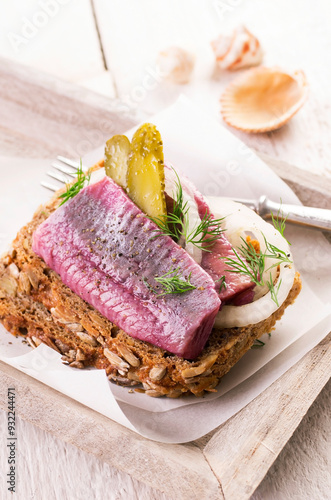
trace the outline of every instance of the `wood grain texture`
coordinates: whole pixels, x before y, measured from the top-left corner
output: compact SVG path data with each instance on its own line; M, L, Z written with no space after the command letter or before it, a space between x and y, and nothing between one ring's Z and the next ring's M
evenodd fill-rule
M220 485L205 459L201 450L193 444L179 445L168 445L150 441L41 383L5 364L0 362L1 383L2 387L15 387L17 394L17 413L22 418L89 453L93 453L98 458L119 470L125 472L135 479L152 487L157 491L166 492L169 498L190 499L198 500L206 497L206 491L210 500L222 499ZM6 395L2 391L0 403L2 409L7 408Z
M12 156L45 157L54 158L59 154L75 158L79 158L104 142L113 134L123 132L135 123L133 114L124 106L119 103L109 101L106 97L94 93L77 86L31 69L0 58L0 110L0 147L3 155Z
M264 51L264 65L269 66L278 66L289 72L299 69L305 71L310 87L309 99L302 109L287 125L276 131L264 134L249 134L231 129L234 134L250 147L296 165L310 172L331 174L331 138L330 134L331 72L330 58L331 50L331 34L327 20L331 15L331 5L329 0L316 0L312 5L311 0L279 0L275 2L263 2L259 0L207 0L203 2L188 0L161 2L150 0L115 0L111 1L93 0L105 55L108 67L113 73L119 96L132 102L134 108L153 113L174 101L182 92L220 121L220 109L219 98L228 83L238 76L238 72L223 72L215 78L214 60L210 42L221 33L228 32L239 24L245 24L259 39ZM168 82L164 78L149 80L153 88L147 88L144 82L151 70L155 72L158 52L172 45L178 45L190 50L196 57L195 69L190 85L174 85Z
M121 473L129 475L158 493L167 495L171 498L188 498L212 499L233 498L248 499L262 479L329 377L325 368L330 356L330 337L308 354L278 381L220 428L198 441L184 445L166 445L148 441L104 417L0 362L0 379L2 388L15 383L20 396L18 413L20 417L91 454ZM90 149L99 145L112 133L120 132L135 123L135 117L130 115L118 104L89 92L11 63L0 64L0 104L6 112L6 116L0 115L0 143L8 154L12 153L29 156L52 156L59 153L76 156L78 147ZM317 182L315 189L311 179L306 182L306 189L310 189L310 200L324 197L324 186ZM300 176L293 178L296 171L291 169L293 185L296 185L300 197ZM271 394L276 418L272 419L271 410L266 409L271 399ZM0 407L6 408L5 392L1 392ZM283 169L283 177L289 182L290 172ZM237 425L241 430L239 436L234 435ZM11 93L8 88L8 82L13 82ZM82 136L86 142L81 146ZM249 419L248 415L254 415L254 419ZM242 496L235 496L237 490ZM20 146L17 151L18 138Z
M17 0L12 2L1 2L0 31L0 55L9 58L13 61L22 63L40 71L46 71L50 74L73 82L94 77L105 70L90 0L65 0L44 2L33 0Z
M331 353L331 332L320 344L267 389L257 398L222 426L209 440L203 448L205 456L222 485L224 495L227 500L248 499L261 481L260 474L261 467L269 469L281 450L292 435L304 415L309 408L311 401L315 399L330 377ZM312 371L314 379L312 383Z

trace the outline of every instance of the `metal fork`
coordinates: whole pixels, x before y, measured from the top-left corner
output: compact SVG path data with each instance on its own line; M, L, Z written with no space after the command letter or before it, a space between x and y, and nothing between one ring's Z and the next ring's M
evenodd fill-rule
M257 200L233 199L247 206L253 210L265 220L269 220L273 217L279 220L283 220L289 223L302 226L306 228L331 232L331 210L299 205L291 205L279 203L270 200L264 195ZM77 174L77 170L80 165L78 162L68 159L62 156L57 156L57 161L50 165L62 174L59 174L51 171L47 171L47 175L62 183L67 183L70 178L75 178ZM41 185L52 191L57 191L58 187L43 181Z
M280 220L284 220L289 223L311 229L314 229L331 232L331 210L305 206L301 205L294 205L279 203L269 200L266 196L262 195L258 200L234 199L234 201L240 202L253 210L265 220L269 220L273 218Z
M68 182L77 176L77 171L80 165L80 163L69 159L62 156L57 156L56 160L51 165L57 172L52 171L48 171L47 174L50 177L58 181L62 184L64 184ZM54 185L47 182L42 181L41 184L44 187L54 192L58 190L59 186Z

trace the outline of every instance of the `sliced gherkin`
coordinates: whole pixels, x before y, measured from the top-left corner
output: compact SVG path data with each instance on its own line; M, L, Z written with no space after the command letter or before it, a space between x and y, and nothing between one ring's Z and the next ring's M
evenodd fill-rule
M127 192L130 197L138 207L150 217L161 217L167 214L164 188L165 188L163 145L160 134L155 125L146 123L137 130L134 135L131 144L131 154L128 162L127 181Z
M131 145L129 140L126 136L122 135L116 135L107 141L105 151L105 169L106 175L110 177L125 190L127 187L127 179L128 161L131 150Z

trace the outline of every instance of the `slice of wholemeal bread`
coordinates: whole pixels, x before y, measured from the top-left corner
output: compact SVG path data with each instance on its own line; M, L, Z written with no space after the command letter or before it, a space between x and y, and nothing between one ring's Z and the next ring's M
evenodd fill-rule
M186 360L145 342L134 339L108 320L64 285L58 275L48 267L32 250L32 234L39 224L49 216L59 205L58 193L44 206L39 207L30 223L21 229L13 243L11 251L0 260L0 320L12 334L25 336L31 345L36 346L43 342L63 355L62 359L72 367L81 368L92 366L105 369L109 379L121 385L136 386L150 396L178 397L190 393L200 396L206 391L214 391L220 380L262 334L270 331L289 305L294 301L301 289L301 282L298 272L286 300L276 312L260 323L243 327L218 330L214 329L201 355L193 361ZM103 166L101 161L96 168Z

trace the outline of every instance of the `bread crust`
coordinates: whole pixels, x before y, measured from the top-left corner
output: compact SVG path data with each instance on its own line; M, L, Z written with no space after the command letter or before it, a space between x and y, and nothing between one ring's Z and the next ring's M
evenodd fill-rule
M132 338L108 320L64 285L58 275L48 267L32 250L32 233L59 205L58 191L47 204L38 208L31 222L21 229L12 245L12 249L0 260L0 320L8 331L15 335L20 335L26 338L33 347L42 342L61 353L63 361L72 367L81 368L92 366L105 370L109 379L118 384L132 387L137 386L135 390L144 392L150 396L178 397L189 393L200 397L206 392L214 392L220 380L254 343L260 336L272 330L277 320L281 318L287 306L293 303L301 289L300 274L296 273L293 285L284 304L268 318L256 324L238 328L213 329L208 341L200 356L193 361L186 360L145 342ZM95 168L100 168L103 162L99 162Z

